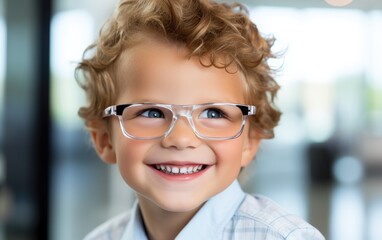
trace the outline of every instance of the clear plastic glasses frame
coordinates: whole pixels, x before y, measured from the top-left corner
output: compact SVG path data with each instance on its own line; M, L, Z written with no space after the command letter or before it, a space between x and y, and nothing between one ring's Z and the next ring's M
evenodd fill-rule
M103 117L118 116L120 127L124 136L131 139L144 140L150 140L163 138L170 134L176 123L180 117L185 117L197 137L208 140L227 140L236 138L240 136L244 128L247 117L256 113L256 106L228 103L210 103L190 105L180 105L149 103L136 103L132 104L126 104L109 106L104 110Z

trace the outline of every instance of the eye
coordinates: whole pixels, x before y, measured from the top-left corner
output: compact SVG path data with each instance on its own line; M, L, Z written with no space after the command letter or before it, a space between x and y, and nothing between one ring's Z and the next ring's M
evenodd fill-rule
M161 110L152 108L153 109L149 109L143 110L141 111L140 116L148 118L164 118L164 115L162 111Z
M224 113L220 110L215 108L209 108L211 109L206 109L202 112L201 113L199 117L202 118L222 118L224 117Z

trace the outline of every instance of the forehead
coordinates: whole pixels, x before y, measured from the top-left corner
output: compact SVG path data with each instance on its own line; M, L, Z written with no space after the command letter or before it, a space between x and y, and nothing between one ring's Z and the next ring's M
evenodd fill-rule
M172 42L156 35L152 34L138 34L134 36L129 47L122 52L116 64L117 70L117 78L123 82L133 81L135 75L144 73L148 71L147 66L148 68L149 63L156 60L159 58L168 60L170 58L176 57L175 61L180 61L187 57L188 52L184 46L177 42ZM153 66L149 66L150 68L155 67ZM131 76L127 79L126 76Z
M160 92L164 92L175 95L184 103L195 100L187 99L182 93L194 91L207 93L206 89L208 89L208 95L205 100L214 100L214 98L221 98L221 94L217 94L217 92L225 93L225 100L244 102L236 96L243 96L242 84L244 77L242 73L232 64L226 70L224 67L218 68L213 66L205 66L210 64L209 58L190 57L188 49L181 44L163 39L141 38L136 45L124 51L118 61L117 66L117 85L122 96L136 96L138 93L145 98L151 94L153 98L159 96ZM223 67L225 58L218 58L217 60ZM166 96L162 101L166 101ZM173 104L174 98L168 97L172 99Z

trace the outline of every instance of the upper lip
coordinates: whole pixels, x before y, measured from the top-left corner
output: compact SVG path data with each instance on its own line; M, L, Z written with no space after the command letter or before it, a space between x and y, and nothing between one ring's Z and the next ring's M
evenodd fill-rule
M148 163L148 165L165 165L178 166L182 166L199 165L209 165L211 164L200 162L183 161L162 161L164 162L159 161L158 162Z

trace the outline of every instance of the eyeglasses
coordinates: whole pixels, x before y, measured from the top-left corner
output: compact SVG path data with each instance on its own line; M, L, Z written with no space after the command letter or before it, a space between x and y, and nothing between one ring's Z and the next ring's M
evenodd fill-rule
M191 105L177 105L149 103L137 103L133 104L114 105L107 107L104 111L103 117L118 116L121 129L124 136L131 139L144 140L151 140L165 137L170 134L177 120L181 117L185 117L188 121L194 133L201 139L214 140L225 140L237 138L241 135L244 127L246 118L250 115L255 115L256 108L255 106L226 103L211 103Z

